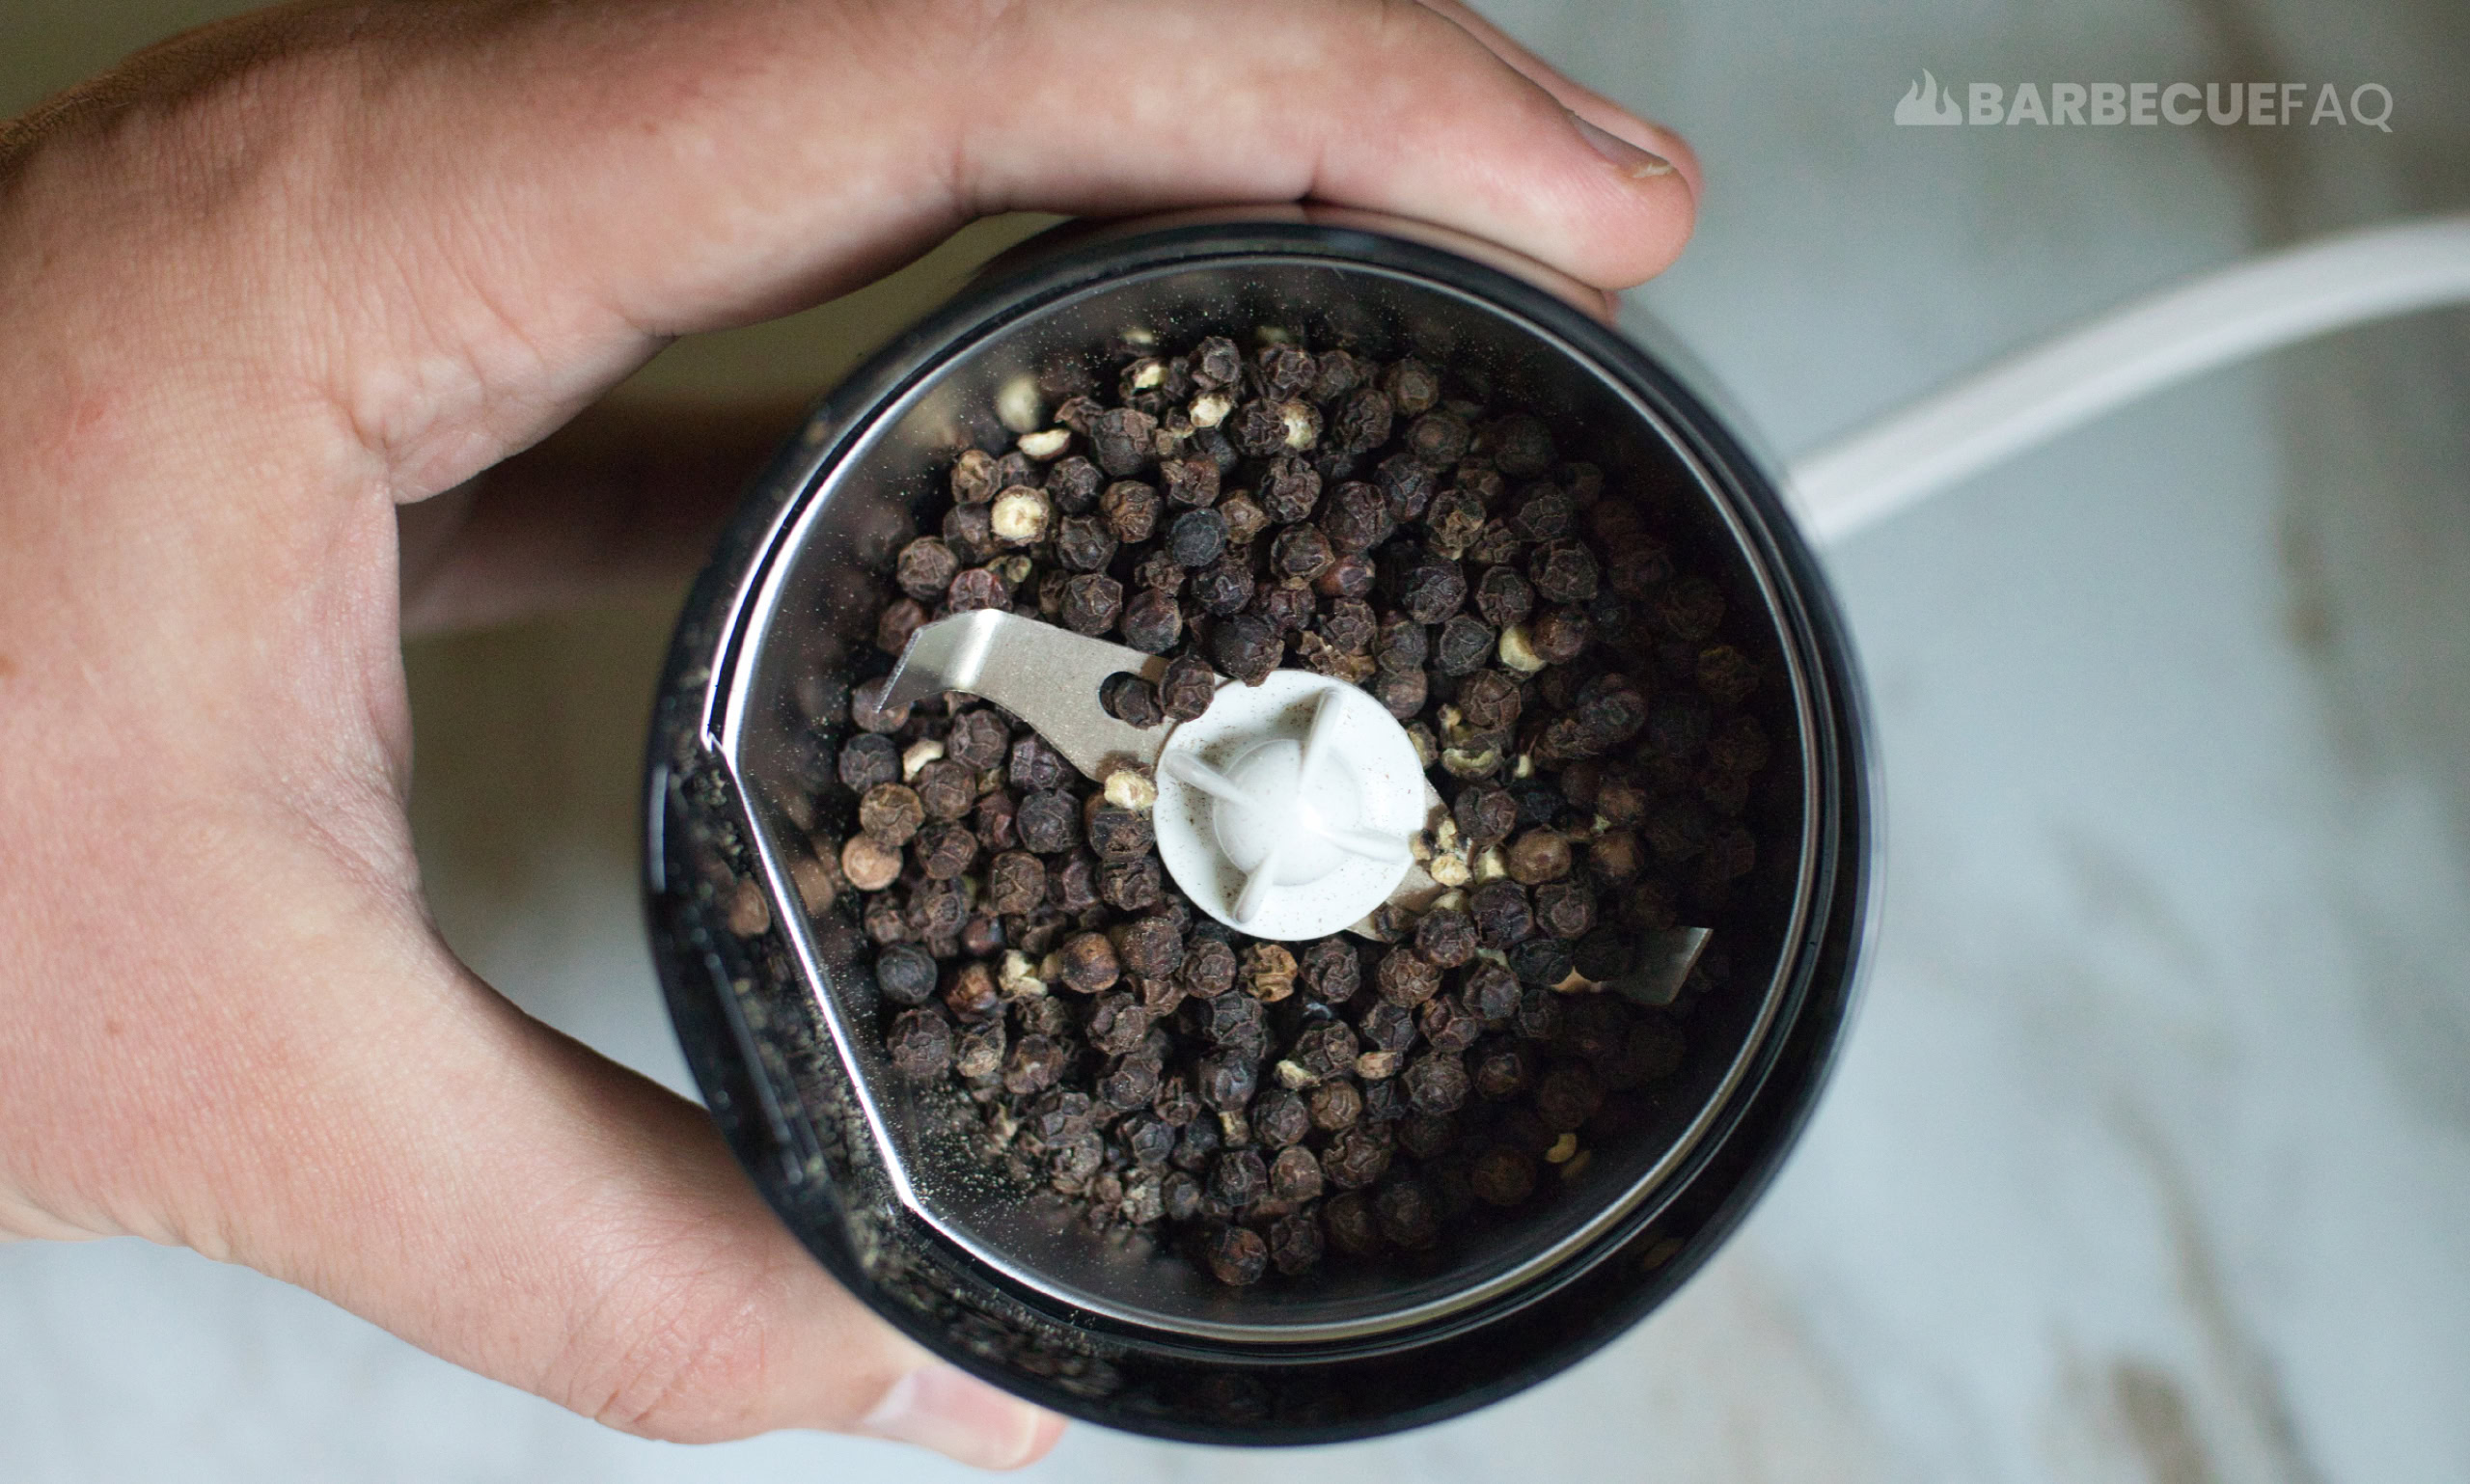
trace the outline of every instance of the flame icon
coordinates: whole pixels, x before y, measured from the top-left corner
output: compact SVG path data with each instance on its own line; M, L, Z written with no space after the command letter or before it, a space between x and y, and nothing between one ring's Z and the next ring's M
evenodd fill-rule
M1925 68L1922 81L1913 83L1894 109L1894 124L1901 125L1943 125L1960 124L1963 122L1962 110L1951 88L1943 91L1935 76Z

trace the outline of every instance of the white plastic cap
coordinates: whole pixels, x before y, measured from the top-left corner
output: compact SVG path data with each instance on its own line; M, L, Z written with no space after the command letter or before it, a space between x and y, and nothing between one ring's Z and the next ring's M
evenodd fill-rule
M1255 937L1291 941L1328 936L1359 921L1389 897L1413 864L1408 842L1425 822L1425 779L1413 745L1398 723L1371 696L1338 679L1281 669L1257 685L1222 685L1204 716L1176 728L1160 757L1155 823L1162 862L1188 897L1219 921Z

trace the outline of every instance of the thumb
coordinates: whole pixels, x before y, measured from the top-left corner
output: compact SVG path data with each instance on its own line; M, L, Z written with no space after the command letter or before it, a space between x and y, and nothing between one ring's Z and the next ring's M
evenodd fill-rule
M393 921L381 903L324 940L350 948L291 968L290 982L317 985L259 1062L293 1068L297 1080L233 1119L249 1149L215 1184L233 1257L313 1290L446 1359L626 1431L674 1442L719 1441L787 1427L860 1432L921 1444L976 1467L1012 1468L1044 1453L1061 1432L1061 1421L931 1359L839 1288L765 1206L700 1109L524 1016L454 960L423 922Z

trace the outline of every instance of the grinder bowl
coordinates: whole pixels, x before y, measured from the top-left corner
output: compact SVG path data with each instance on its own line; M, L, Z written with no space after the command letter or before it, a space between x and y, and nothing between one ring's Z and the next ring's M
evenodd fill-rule
M755 487L687 603L659 697L649 758L649 906L655 955L680 1037L714 1115L763 1194L821 1262L886 1318L952 1361L1057 1411L1139 1432L1229 1443L1314 1443L1395 1430L1481 1405L1569 1365L1660 1303L1721 1241L1770 1175L1808 1112L1848 1011L1873 853L1856 676L1817 568L1766 475L1668 368L1579 309L1589 296L1534 264L1436 229L1351 212L1276 206L1056 233L1018 251L831 393ZM1776 754L1749 807L1763 859L1714 926L1731 963L1727 990L1693 1008L1688 1061L1659 1092L1646 1124L1598 1152L1563 1197L1408 1270L1334 1267L1310 1281L1227 1290L1182 1261L1074 1230L1063 1209L1002 1179L965 1101L888 1075L864 938L845 900L807 908L797 883L836 784L815 766L836 693L889 667L871 646L892 559L961 448L1003 446L997 394L1063 357L1096 358L1130 330L1174 344L1267 323L1380 358L1413 352L1484 370L1506 398L1544 414L1565 452L1605 469L1608 500L1646 491L1668 509L1736 600L1762 608L1745 640L1773 679L1754 704Z

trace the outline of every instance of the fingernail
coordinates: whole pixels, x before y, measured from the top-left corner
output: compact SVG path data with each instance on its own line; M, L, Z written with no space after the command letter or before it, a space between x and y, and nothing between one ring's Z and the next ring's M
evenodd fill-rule
M1042 1451L1057 1430L1049 1415L948 1365L931 1364L901 1377L857 1429L869 1435L920 1446L974 1467L1004 1470L1026 1464Z
M1600 127L1573 112L1569 115L1580 136L1603 157L1629 179L1641 180L1675 173L1675 166L1665 158L1631 143Z

